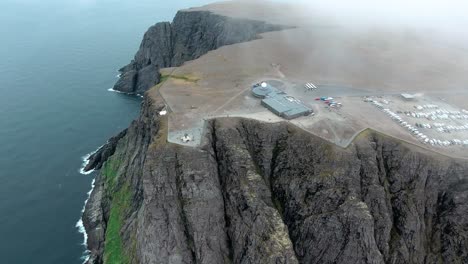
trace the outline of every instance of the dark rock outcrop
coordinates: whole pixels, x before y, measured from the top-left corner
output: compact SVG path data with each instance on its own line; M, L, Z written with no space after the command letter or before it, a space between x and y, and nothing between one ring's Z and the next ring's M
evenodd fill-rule
M132 123L127 133L119 142L115 153L103 168L119 161L115 171L115 180L110 178L108 170L99 176L84 215L84 223L89 235L89 248L92 253L91 263L101 263L113 253L105 253L107 244L116 237L108 235L107 225L114 209L122 205L122 189L131 194L119 216L121 220L118 235L124 262L133 263L468 263L468 164L464 161L451 159L370 131L363 134L347 149L343 149L285 123L267 124L251 120L230 118L211 120L206 136L206 143L201 149L187 148L166 143L166 117L158 117L157 113L165 105L146 97L140 118Z
M106 222L104 218L104 214L102 206L103 201L104 183L101 179L101 176L97 176L94 187L93 191L93 195L91 195L85 206L85 213L82 218L88 237L87 244L88 249L90 256L88 263L103 263L103 259L102 259L105 242L105 238Z
M260 21L232 18L215 14L207 11L179 11L175 17L172 23L166 22L158 23L148 29L144 36L139 49L131 63L121 69L120 68L121 76L113 89L128 93L142 93L160 82L159 68L180 66L184 62L195 59L211 51L223 46L257 39L259 34L265 32L279 30L284 27L269 24Z
M126 129L122 131L117 135L109 139L107 143L96 151L96 152L89 157L88 160L87 164L83 170L86 172L90 171L94 169L99 170L107 159L114 154L115 150L120 139L121 139L126 135L127 131L127 129Z
M107 156L100 160L101 170L95 181L95 186L85 207L85 212L82 217L84 226L88 235L88 249L90 257L87 263L105 263L104 252L108 231L107 227L111 216L112 201L115 200L114 194L120 189L124 183L127 188L131 190L131 203L125 211L118 215L118 222L123 221L121 218L126 218L125 222L136 223L135 212L143 204L142 187L142 171L145 165L146 156L151 142L160 129L160 124L159 120L154 118L164 107L163 101L155 102L151 100L144 100L142 104L142 110L138 119L132 122L129 128L125 130L108 142L114 148L111 157ZM125 229L124 233L128 234L136 232L133 225L128 224L118 227ZM129 243L133 240L127 236L123 236L125 242ZM110 177L117 177L119 174L118 178L111 180ZM132 259L130 263L136 263Z

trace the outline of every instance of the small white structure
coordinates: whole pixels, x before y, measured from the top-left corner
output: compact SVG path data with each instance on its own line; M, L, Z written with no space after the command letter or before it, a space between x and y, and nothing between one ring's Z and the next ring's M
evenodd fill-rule
M187 143L191 141L192 141L192 137L191 137L187 134L185 134L182 138L181 136L181 140L183 143Z
M306 83L305 86L306 90L309 91L317 89L317 87L312 83Z
M401 96L402 98L409 101L410 100L414 100L415 98L415 96L407 93L402 93Z
M161 116L165 116L167 114L167 110L163 110L159 112L160 117Z

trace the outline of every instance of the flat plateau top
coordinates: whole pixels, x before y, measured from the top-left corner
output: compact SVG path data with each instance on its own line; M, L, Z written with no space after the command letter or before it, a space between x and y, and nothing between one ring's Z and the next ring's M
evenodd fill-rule
M262 40L222 48L218 55L227 57L235 51L242 56L235 63L243 63L243 72L257 67L252 61L257 64L275 62L281 65L281 70L288 78L303 81L311 80L320 83L336 84L381 91L398 93L411 92L429 92L440 93L449 90L456 92L466 92L468 81L468 50L465 43L457 43L435 37L431 29L419 30L386 26L365 26L348 21L330 17L308 6L272 3L261 1L227 1L187 10L206 10L223 15L259 20L298 27L293 29L263 34ZM207 59L199 63L208 63Z
M185 78L170 78L158 89L171 110L170 129L175 135L168 140L175 142L182 132L202 131L203 120L223 116L240 116L271 122L283 121L260 105L259 100L251 95L252 84L265 80L273 80L285 83L286 92L300 99L318 115L312 117L302 117L289 122L341 146L347 146L358 132L366 128L371 128L412 143L419 144L410 134L371 106L362 103L360 96L369 95L381 95L390 96L408 93L450 103L457 107L468 109L468 51L462 44L434 38L430 31L391 27L363 26L348 23L329 17L309 7L267 3L258 1L229 1L186 10L206 10L223 15L266 21L272 23L294 26L296 28L262 34L259 40L222 47L180 67L162 71L162 73ZM346 103L341 111L331 111L312 99L321 96L333 96ZM303 84L309 81L323 86L312 94L304 94ZM458 156L468 156L466 148L454 153ZM155 89L148 94L157 94ZM436 149L444 153L445 149Z

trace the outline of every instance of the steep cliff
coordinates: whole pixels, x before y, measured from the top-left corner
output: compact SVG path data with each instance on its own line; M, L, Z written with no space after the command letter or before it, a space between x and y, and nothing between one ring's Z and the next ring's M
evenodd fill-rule
M195 59L209 52L223 46L253 40L257 38L260 33L282 29L283 27L269 24L259 21L233 18L219 15L206 11L179 11L176 15L172 23L166 22L158 23L148 29L144 36L139 49L131 63L121 69L120 68L121 76L113 89L128 93L142 93L150 88L160 82L159 68L179 66L184 62Z
M269 124L251 120L231 118L211 120L206 133L205 144L200 150L166 143L166 117L157 114L164 105L160 100L147 97L144 102L142 113L118 142L115 153L104 163L83 217L89 236L90 263L468 263L468 167L466 162L447 158L371 131L364 133L347 149L343 149L285 123Z

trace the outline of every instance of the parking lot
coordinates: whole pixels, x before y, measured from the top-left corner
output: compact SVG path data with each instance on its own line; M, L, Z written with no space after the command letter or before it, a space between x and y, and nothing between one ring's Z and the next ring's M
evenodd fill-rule
M365 97L364 101L373 105L384 113L392 120L404 128L414 137L421 142L435 147L468 146L468 111L464 109L459 109L440 100L421 95L412 100L404 100L402 97L396 96Z

